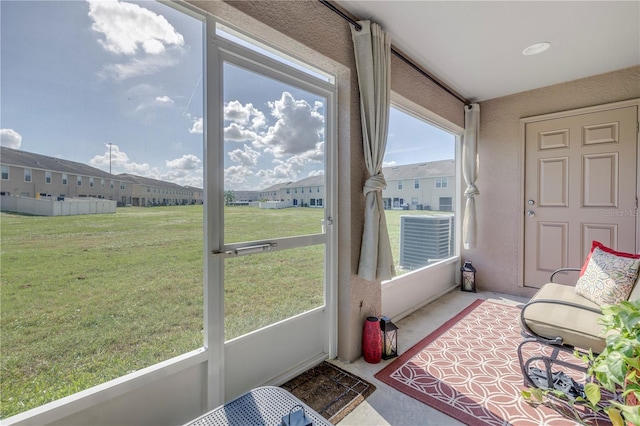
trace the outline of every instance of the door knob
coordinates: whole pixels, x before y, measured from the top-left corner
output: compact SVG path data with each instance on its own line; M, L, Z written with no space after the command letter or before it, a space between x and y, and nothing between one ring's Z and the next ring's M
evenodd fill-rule
M535 216L535 212L533 210L529 210L528 212L527 210L527 216L529 217L533 217Z

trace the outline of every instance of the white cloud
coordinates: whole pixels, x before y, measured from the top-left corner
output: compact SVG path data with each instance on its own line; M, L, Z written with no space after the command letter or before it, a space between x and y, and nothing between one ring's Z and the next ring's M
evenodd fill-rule
M199 188L203 188L203 177L204 173L202 168L198 169L192 170L171 170L166 174L161 177L162 180L175 183L179 185L186 186L190 186Z
M128 58L127 62L106 65L99 75L121 80L133 77L154 74L160 70L177 64L184 45L184 38L164 17L138 5L117 0L87 0L89 7L88 15L93 20L92 29L104 37L98 40L105 50L116 55L121 55Z
M192 127L189 131L189 133L196 134L203 134L203 118L198 118L194 119Z
M236 142L251 141L255 141L260 138L258 134L236 123L232 123L224 129L224 139L227 140Z
M127 111L135 113L146 112L151 111L152 114L160 108L169 108L174 104L174 100L170 97L166 95L159 95L162 93L163 89L157 86L146 83L140 83L129 88L124 92L124 96L126 96L127 102L125 107Z
M170 97L165 95L166 96L157 96L155 99L157 102L169 104L173 104L174 102Z
M308 176L320 176L324 175L324 170L314 170L310 172L309 172Z
M0 145L4 147L19 149L21 145L22 141L22 137L19 133L12 129L0 129Z
M92 166L106 168L107 170L111 164L113 169L114 166L121 167L130 162L130 161L126 153L120 151L118 145L112 144L110 147L109 144L105 144L106 148L106 152L102 155L97 155L88 161Z
M126 173L129 173L145 177L156 179L161 179L162 177L160 171L156 167L152 167L147 163L140 163L130 162L132 163L127 163L122 166L122 170ZM121 171L116 172L116 170L114 167L114 174Z
M139 58L134 58L125 63L111 64L106 65L99 75L106 78L110 77L119 81L134 77L141 76L151 75L165 68L171 67L179 63L178 57L169 55L160 55L158 56L150 56Z
M158 169L149 165L148 163L138 163L131 161L126 153L120 150L118 145L112 144L110 149L108 144L105 144L106 150L103 155L97 155L89 160L89 164L107 171L111 168L113 174L124 173L130 173L149 178L160 179L160 173Z
M245 166L251 166L255 167L261 154L257 151L253 150L252 148L245 144L243 149L238 149L228 152L228 154L232 161L239 163Z
M269 103L272 115L277 119L275 125L269 128L265 136L257 143L277 157L289 155L301 154L310 150L315 150L317 143L322 141L324 130L324 115L318 111L323 105L317 101L313 107L304 100L295 100L289 92L283 92L280 99Z
M175 160L166 161L166 165L171 169L178 170L193 170L197 169L201 166L202 162L199 158L191 154L187 154L189 155L184 155L180 158L174 159Z
M325 142L323 141L317 143L314 149L307 151L299 156L307 160L312 161L324 163L324 148Z
M101 0L87 0L89 4L89 15L93 21L92 28L95 31L104 35L104 39L97 40L108 51L116 54L133 55L141 51L147 54L156 55L164 52L167 47L174 46L181 47L184 43L183 36L162 16L135 4L114 0L109 1Z
M202 161L195 155L188 154L176 159L164 161L168 170L160 170L158 167L152 166L147 163L137 163L131 160L125 152L121 151L118 145L113 144L111 147L111 166L113 174L128 173L136 175L175 183L179 185L203 188L203 180L204 172L202 166ZM107 171L109 170L109 160L110 156L108 143L106 146L106 152L102 155L97 155L89 160L89 164Z
M224 115L225 121L230 122L224 130L225 140L239 142L251 141L254 147L270 153L278 158L294 155L304 155L308 160L323 161L324 155L324 116L320 111L323 107L322 102L315 102L312 107L306 100L296 100L289 92L283 92L280 99L268 103L271 115L276 118L275 124L267 128L264 113L258 110L250 103L244 105L237 100L226 103L224 109Z
M245 127L250 127L256 130L266 126L266 119L264 113L254 107L252 103L242 105L239 101L235 100L236 101L231 101L225 104L224 109L224 117L225 121L230 121L241 125Z
M224 170L224 188L231 188L239 190L246 189L244 190L253 189L247 186L247 180L255 174L248 167L242 165L232 166Z
M255 174L262 179L262 184L266 187L278 183L297 180L304 169L306 162L305 158L301 156L294 156L285 160L275 159L276 166L272 169L261 169Z
M390 167L398 165L396 161L390 161L384 162L383 160L383 167Z

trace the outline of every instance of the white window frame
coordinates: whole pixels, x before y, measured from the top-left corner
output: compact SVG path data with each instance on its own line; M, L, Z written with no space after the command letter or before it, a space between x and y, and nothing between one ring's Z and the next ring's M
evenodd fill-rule
M82 186L82 180L83 182L82 176L78 175L77 176L77 186L80 187Z
M52 184L52 172L50 171L45 171L45 184Z
M33 179L32 174L32 169L30 168L25 168L24 171L24 181L27 182L32 182Z
M215 345L211 337L222 337L207 329L207 315L216 315L217 304L223 295L216 293L216 289L210 288L209 278L214 272L211 267L212 256L205 256L204 285L204 314L205 330L204 347L128 374L112 381L72 395L25 413L25 419L38 423L49 423L90 408L111 402L141 388L153 386L155 382L166 381L166 377L196 368L204 373L209 386L204 385L203 402L211 408L225 401L224 378L212 384L212 374L201 367L207 363L212 368L216 368L224 358L223 347ZM204 67L203 83L205 99L204 150L205 166L204 187L201 192L188 191L193 201L204 205L205 222L204 226L204 251L207 255L216 247L213 243L215 235L207 232L217 220L211 212L215 205L210 202L214 197L207 188L212 181L213 172L207 170L206 163L215 159L217 155L209 142L213 140L217 122L216 116L209 111L220 107L216 84L216 61L213 57L215 46L210 42L213 37L214 27L217 18L181 1L159 1L206 23L203 35ZM334 321L333 327L336 332L330 343L330 358L336 357L337 337L337 260L335 251L327 257L326 268L332 286L326 289L331 296L331 301L335 306L329 306L326 315ZM326 151L327 167L331 164L331 170L337 170L337 107L327 116L331 121L326 134L331 134L335 145ZM337 215L337 182L335 175L326 177L325 195L331 208L327 213L332 221ZM341 87L349 87L348 68L327 59L323 59L330 69L335 69L341 80ZM256 31L268 38L272 36L284 44L291 42L304 47L286 36L265 27ZM227 19L245 24L247 17L239 18L236 12L230 12L223 8L222 14ZM335 226L332 233L327 232L328 246L336 247ZM307 51L301 57L318 60L317 52ZM110 180L110 188L115 190L115 180ZM81 186L82 176L77 175L77 183ZM67 174L61 178L69 184ZM337 95L332 102L337 105ZM318 204L324 204L322 199L318 199ZM344 94L340 99L349 99ZM327 306L330 299L326 296ZM126 201L123 195L120 200ZM213 202L220 203L221 199Z
M7 165L1 165L1 179L4 180L8 180L10 179L10 175L9 166ZM6 174L6 178L5 176Z
M403 180L401 179L399 180L398 180L397 184L397 188L398 190L402 190L403 188Z
M205 191L205 220L211 225L207 234L207 251L218 250L224 252L233 249L234 245L224 245L223 225L223 200L214 194L224 193L224 136L220 129L224 129L222 83L217 78L222 72L224 62L229 63L325 97L327 101L325 108L327 120L325 138L325 180L327 204L330 208L325 208L325 223L332 224L337 211L337 182L335 178L337 167L337 85L334 78L328 79L334 81L322 81L308 73L300 71L284 63L226 39L215 34L215 25L220 25L225 32L229 32L228 25L217 23L212 16L208 22L208 40L207 63L207 93L205 129L207 153L205 163L211 167L205 167L205 186L210 185ZM337 356L337 270L336 245L337 239L335 226L325 226L326 231L317 234L287 238L277 238L278 244L276 250L320 244L325 246L325 304L322 308L325 312L329 335L325 337L330 358ZM206 280L212 288L208 295L205 289L205 346L209 348L209 361L214 370L223 375L224 365L224 313L223 308L224 290L221 280ZM221 278L224 259L212 258L205 269L206 274ZM214 389L210 389L208 401L211 406L221 403L220 394L216 394ZM242 35L241 31L233 29L234 35ZM279 55L283 55L282 50L274 49ZM294 198L292 203L296 206L298 200ZM210 315L217 315L213 321ZM208 129L218 129L209 133ZM288 322L291 318L280 322ZM221 394L223 389L217 389Z
M420 187L420 179L414 179L414 189L419 189Z
M455 136L456 188L461 188L462 182L461 159L461 140L464 129L454 124L421 106L391 91L391 103L393 107L420 120L450 133ZM443 261L426 266L407 273L384 282L382 284L400 285L404 282L410 281L417 276L423 276L432 268L437 268L442 262L447 263L458 262L460 258L460 245L459 238L456 238L454 244L454 251L455 255ZM461 212L456 212L455 217L455 235L461 235ZM461 194L457 190L452 198L457 201ZM453 201L453 205L457 206L460 204ZM400 259L394 259L395 262Z
M61 179L62 186L63 185L67 185L68 183L68 175L66 174L62 174Z

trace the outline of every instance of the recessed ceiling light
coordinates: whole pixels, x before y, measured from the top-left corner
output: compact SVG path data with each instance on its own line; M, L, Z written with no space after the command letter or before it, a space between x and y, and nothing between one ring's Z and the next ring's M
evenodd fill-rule
M547 42L540 42L542 43L537 43L529 46L522 51L523 56L524 55L533 55L541 53L545 51L550 48L551 44Z

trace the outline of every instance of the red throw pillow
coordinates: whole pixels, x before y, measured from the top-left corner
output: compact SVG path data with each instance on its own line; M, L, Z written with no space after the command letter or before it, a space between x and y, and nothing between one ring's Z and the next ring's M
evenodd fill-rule
M580 278L584 274L590 259L593 252L596 247L601 249L602 251L622 257L630 258L635 259L640 259L640 254L629 253L621 252L616 251L610 248L605 246L601 243L594 240L590 251L581 269L580 274Z

